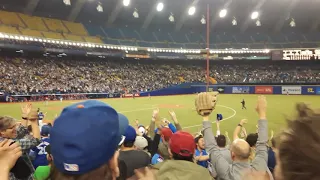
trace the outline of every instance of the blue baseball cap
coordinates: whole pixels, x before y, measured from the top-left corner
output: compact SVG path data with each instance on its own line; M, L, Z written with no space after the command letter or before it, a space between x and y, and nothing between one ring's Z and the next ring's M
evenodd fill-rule
M129 125L126 129L125 134L124 133L125 138L124 142L134 142L136 138L137 134L136 133L135 127L134 129L133 127Z
M63 110L59 117L55 120L54 125L51 130L51 149L55 165L58 170L64 173L71 174L83 174L95 169L106 163L111 159L118 147L118 145L122 138L121 132L124 132L128 125L127 119L120 115L109 105L100 101L94 100L89 100L74 104L63 109Z
M41 136L48 136L50 133L52 127L48 125L43 125L41 128Z

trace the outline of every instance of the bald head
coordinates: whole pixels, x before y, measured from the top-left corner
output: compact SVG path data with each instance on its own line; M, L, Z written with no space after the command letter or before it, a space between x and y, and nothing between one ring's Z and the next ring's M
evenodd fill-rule
M235 154L236 158L237 158L241 160L245 160L249 158L250 154L250 147L249 145L245 140L241 139L237 139L235 140L234 140L232 144L231 151Z

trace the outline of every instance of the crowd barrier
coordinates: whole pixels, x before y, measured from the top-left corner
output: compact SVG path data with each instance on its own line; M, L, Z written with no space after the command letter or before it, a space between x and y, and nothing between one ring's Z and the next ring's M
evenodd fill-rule
M299 85L245 85L210 85L208 91L217 91L223 94L265 94L304 95L320 95L320 85L305 85L307 86ZM197 84L187 83L178 85L177 85L162 89L149 92L142 92L134 94L125 94L122 96L126 98L136 96L134 97L152 96L178 95L189 94L193 94L207 91L206 90L206 84ZM90 99L109 98L120 98L121 94L119 93L88 93L66 94L52 94L30 95L13 95L9 96L4 93L0 93L0 102L9 102L10 97L14 97L15 102L19 102L29 100L36 96L55 96L55 99L59 99L59 96L65 96L76 95L80 94L85 96Z

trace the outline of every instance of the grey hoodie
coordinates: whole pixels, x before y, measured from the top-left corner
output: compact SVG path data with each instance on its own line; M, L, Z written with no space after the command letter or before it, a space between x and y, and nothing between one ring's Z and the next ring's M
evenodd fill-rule
M210 155L211 162L213 165L217 173L217 179L222 180L243 180L243 176L245 172L254 170L261 171L267 171L271 179L274 179L268 170L267 163L268 155L267 151L268 131L268 124L267 120L259 120L258 123L259 130L258 139L256 147L256 154L255 158L251 164L248 162L234 162L230 164L226 161L218 147L214 136L212 132L212 123L209 121L204 121L203 126L204 138L206 146L206 150Z

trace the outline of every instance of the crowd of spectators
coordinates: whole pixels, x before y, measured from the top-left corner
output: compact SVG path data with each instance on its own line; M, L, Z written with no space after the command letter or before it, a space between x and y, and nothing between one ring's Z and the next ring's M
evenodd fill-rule
M169 111L172 122L159 119L159 109L153 109L150 126L141 125L137 120L135 125L130 125L127 117L119 113L109 105L97 100L88 100L67 106L52 124L43 124L38 127L38 115L31 103L21 107L22 119L18 124L14 118L0 115L0 180L7 180L31 179L40 180L89 180L93 179L106 180L154 180L158 179L179 180L192 180L196 179L211 180L266 180L319 179L320 175L317 168L319 157L318 149L320 136L318 132L320 119L319 112L302 103L296 105L297 116L295 120L289 121L287 128L275 137L268 137L267 102L265 96L259 96L256 107L256 111L258 115L257 126L257 131L247 134L245 130L246 120L241 120L239 124L235 124L235 128L231 142L227 132L223 134L220 131L220 120L224 120L221 114L217 114L216 123L217 134L213 135L212 116L217 100L211 93L200 93L196 101L196 108L199 115L199 120L203 120L203 126L201 131L193 135L183 130L174 111Z
M4 91L11 94L21 94L54 93L58 92L65 93L109 93L142 92L164 88L169 86L186 82L206 82L205 69L203 66L182 61L167 64L165 63L141 62L134 60L107 60L103 59L93 60L77 60L58 58L18 58L0 57L0 91ZM309 66L297 66L290 64L275 65L256 64L250 64L246 63L242 64L214 63L210 69L210 77L214 78L218 83L295 83L299 82L312 83L320 82L320 65L311 67Z

